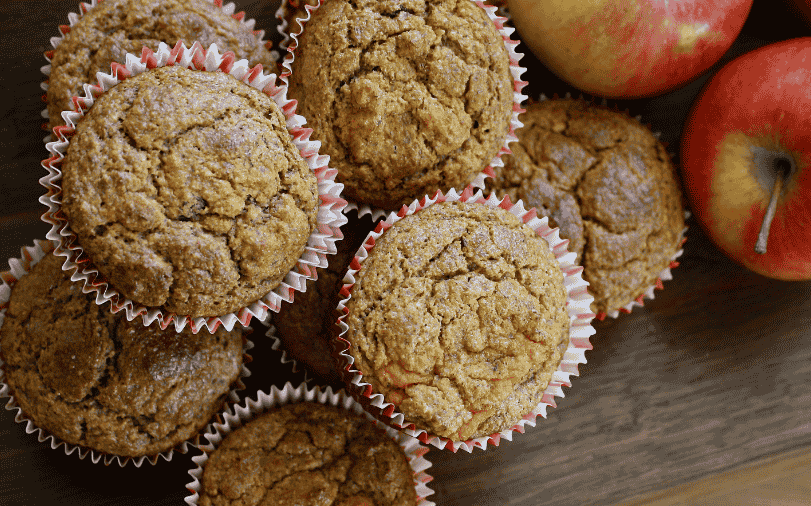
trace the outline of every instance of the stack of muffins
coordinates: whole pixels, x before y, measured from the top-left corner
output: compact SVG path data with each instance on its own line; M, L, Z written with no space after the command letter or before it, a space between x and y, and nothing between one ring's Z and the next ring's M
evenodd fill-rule
M11 281L0 333L0 382L25 421L58 444L105 462L167 458L190 442L204 451L190 500L197 504L429 504L415 438L454 451L488 447L534 423L584 361L594 315L614 314L660 286L681 245L684 224L680 193L666 150L646 128L626 115L577 100L541 100L522 114L521 70L510 33L493 7L475 0L303 0L284 2L278 14L289 51L282 66L250 23L212 1L105 0L77 17L48 57L47 116L54 133L45 219L54 227L34 260ZM346 385L348 393L289 386L233 406L244 375L245 327L254 315L288 354L326 383Z

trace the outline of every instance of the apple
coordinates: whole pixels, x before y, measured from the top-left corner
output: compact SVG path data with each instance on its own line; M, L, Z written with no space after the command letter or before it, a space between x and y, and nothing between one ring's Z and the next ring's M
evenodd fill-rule
M694 214L715 244L729 256L750 269L766 276L787 280L811 279L811 36L772 44L742 55L725 66L709 80L694 103L686 121L681 140L681 166L685 189ZM764 253L754 251L760 234L766 240Z
M729 48L739 33L751 8L752 0L507 0L509 9L521 40L525 42L539 60L560 77L581 90L605 97L642 97L660 94L685 84L712 66Z

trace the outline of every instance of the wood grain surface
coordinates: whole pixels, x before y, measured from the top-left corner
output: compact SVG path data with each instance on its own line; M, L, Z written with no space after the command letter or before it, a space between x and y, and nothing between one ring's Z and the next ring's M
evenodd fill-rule
M694 220L689 220L688 239L680 266L654 300L617 319L595 323L594 349L564 398L535 427L485 451L454 454L434 449L428 453L437 505L459 506L616 504L642 497L640 505L665 491L705 482L683 504L716 504L711 488L739 469L782 469L798 483L811 482L808 465L767 467L785 456L811 452L811 284L774 281L751 273L724 257L709 241ZM0 259L19 256L19 250L49 230L38 218L44 207L37 200L44 190L37 181L45 172L38 163L48 155L42 142L40 71L50 39L78 3L64 0L5 1L0 12L0 215ZM170 462L124 468L95 464L38 442L8 411L0 410L0 505L181 505L192 464L190 455L176 454ZM611 102L650 124L677 154L681 124L707 75L675 92L651 99ZM789 15L784 5L757 0L743 33L724 60L770 42L811 33ZM256 329L246 394L303 378L282 364L260 327ZM579 93L559 81L527 54L524 61L529 95ZM275 32L275 1L241 1L236 4L271 35ZM811 504L811 498L791 495L792 504Z
M670 488L664 491L644 495L622 503L622 506L675 506L691 504L708 504L738 506L799 506L808 504L811 497L811 452L807 448L786 452L756 461L738 468Z

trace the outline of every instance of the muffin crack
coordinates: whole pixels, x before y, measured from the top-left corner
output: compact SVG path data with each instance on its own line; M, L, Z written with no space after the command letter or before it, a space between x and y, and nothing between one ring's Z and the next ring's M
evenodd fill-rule
M311 504L314 497L322 504L357 503L392 506L414 505L416 496L408 463L397 443L362 417L344 409L308 402L299 402L271 408L226 435L205 464L202 477L199 504L203 506L218 504ZM240 476L239 480L233 480L235 469Z
M111 285L126 297L146 306L161 306L174 313L201 316L224 315L258 299L277 286L299 258L317 221L318 185L315 176L289 136L283 116L268 97L225 74L192 71L176 67L164 67L127 79L101 96L80 124L67 152L63 177L64 209L82 247ZM119 130L111 135L104 125L107 116L122 117ZM98 138L105 144L105 159L97 163ZM166 114L174 107L178 114Z
M559 227L562 237L570 240L569 249L577 254L578 261L585 267L584 276L591 283L589 290L595 297L595 312L603 312L626 304L654 282L677 248L683 221L682 213L676 210L681 193L664 149L647 129L630 117L579 100L544 100L529 106L521 118L525 126L518 131L519 143L513 146L513 153L505 162L505 167L496 169L496 178L487 184L500 196L506 194L538 209L541 214L549 217L550 225ZM630 286L622 289L616 285L627 282Z
M62 271L60 257L48 255L14 286L0 337L6 380L25 416L37 426L70 445L81 445L105 454L124 456L156 455L193 436L219 408L241 369L242 347L241 331L227 333L218 329L219 337L194 335L187 330L179 334L171 328L165 331L143 326L141 322L128 322L122 313L113 315L107 306L95 304L92 296L82 293L80 284L71 281L68 273ZM225 349L221 341L229 342Z
M503 430L534 406L527 395L516 401L505 401L514 387L537 372L552 357L559 361L562 356L557 343L567 339L568 325L562 274L546 243L507 211L479 211L485 206L437 203L395 223L377 242L359 272L356 286L348 303L347 334L357 369L364 372L364 377L405 415L407 420L428 423L433 434L462 440ZM500 415L503 402L509 404L507 417ZM551 371L537 383L538 388L551 377Z

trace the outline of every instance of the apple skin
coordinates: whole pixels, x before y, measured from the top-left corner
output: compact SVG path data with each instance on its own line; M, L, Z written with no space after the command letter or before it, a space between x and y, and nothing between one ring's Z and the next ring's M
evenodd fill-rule
M521 40L526 43L538 59L558 76L583 91L610 98L647 97L667 92L687 83L709 68L727 51L738 35L752 6L752 0L507 0L509 8Z
M725 66L710 79L694 103L686 121L681 140L681 167L685 190L694 214L715 244L726 254L746 267L765 276L786 280L811 280L811 36L772 44L742 55ZM790 161L792 169L785 181L769 235L767 253L760 255L753 250L778 172L772 163L779 159Z

